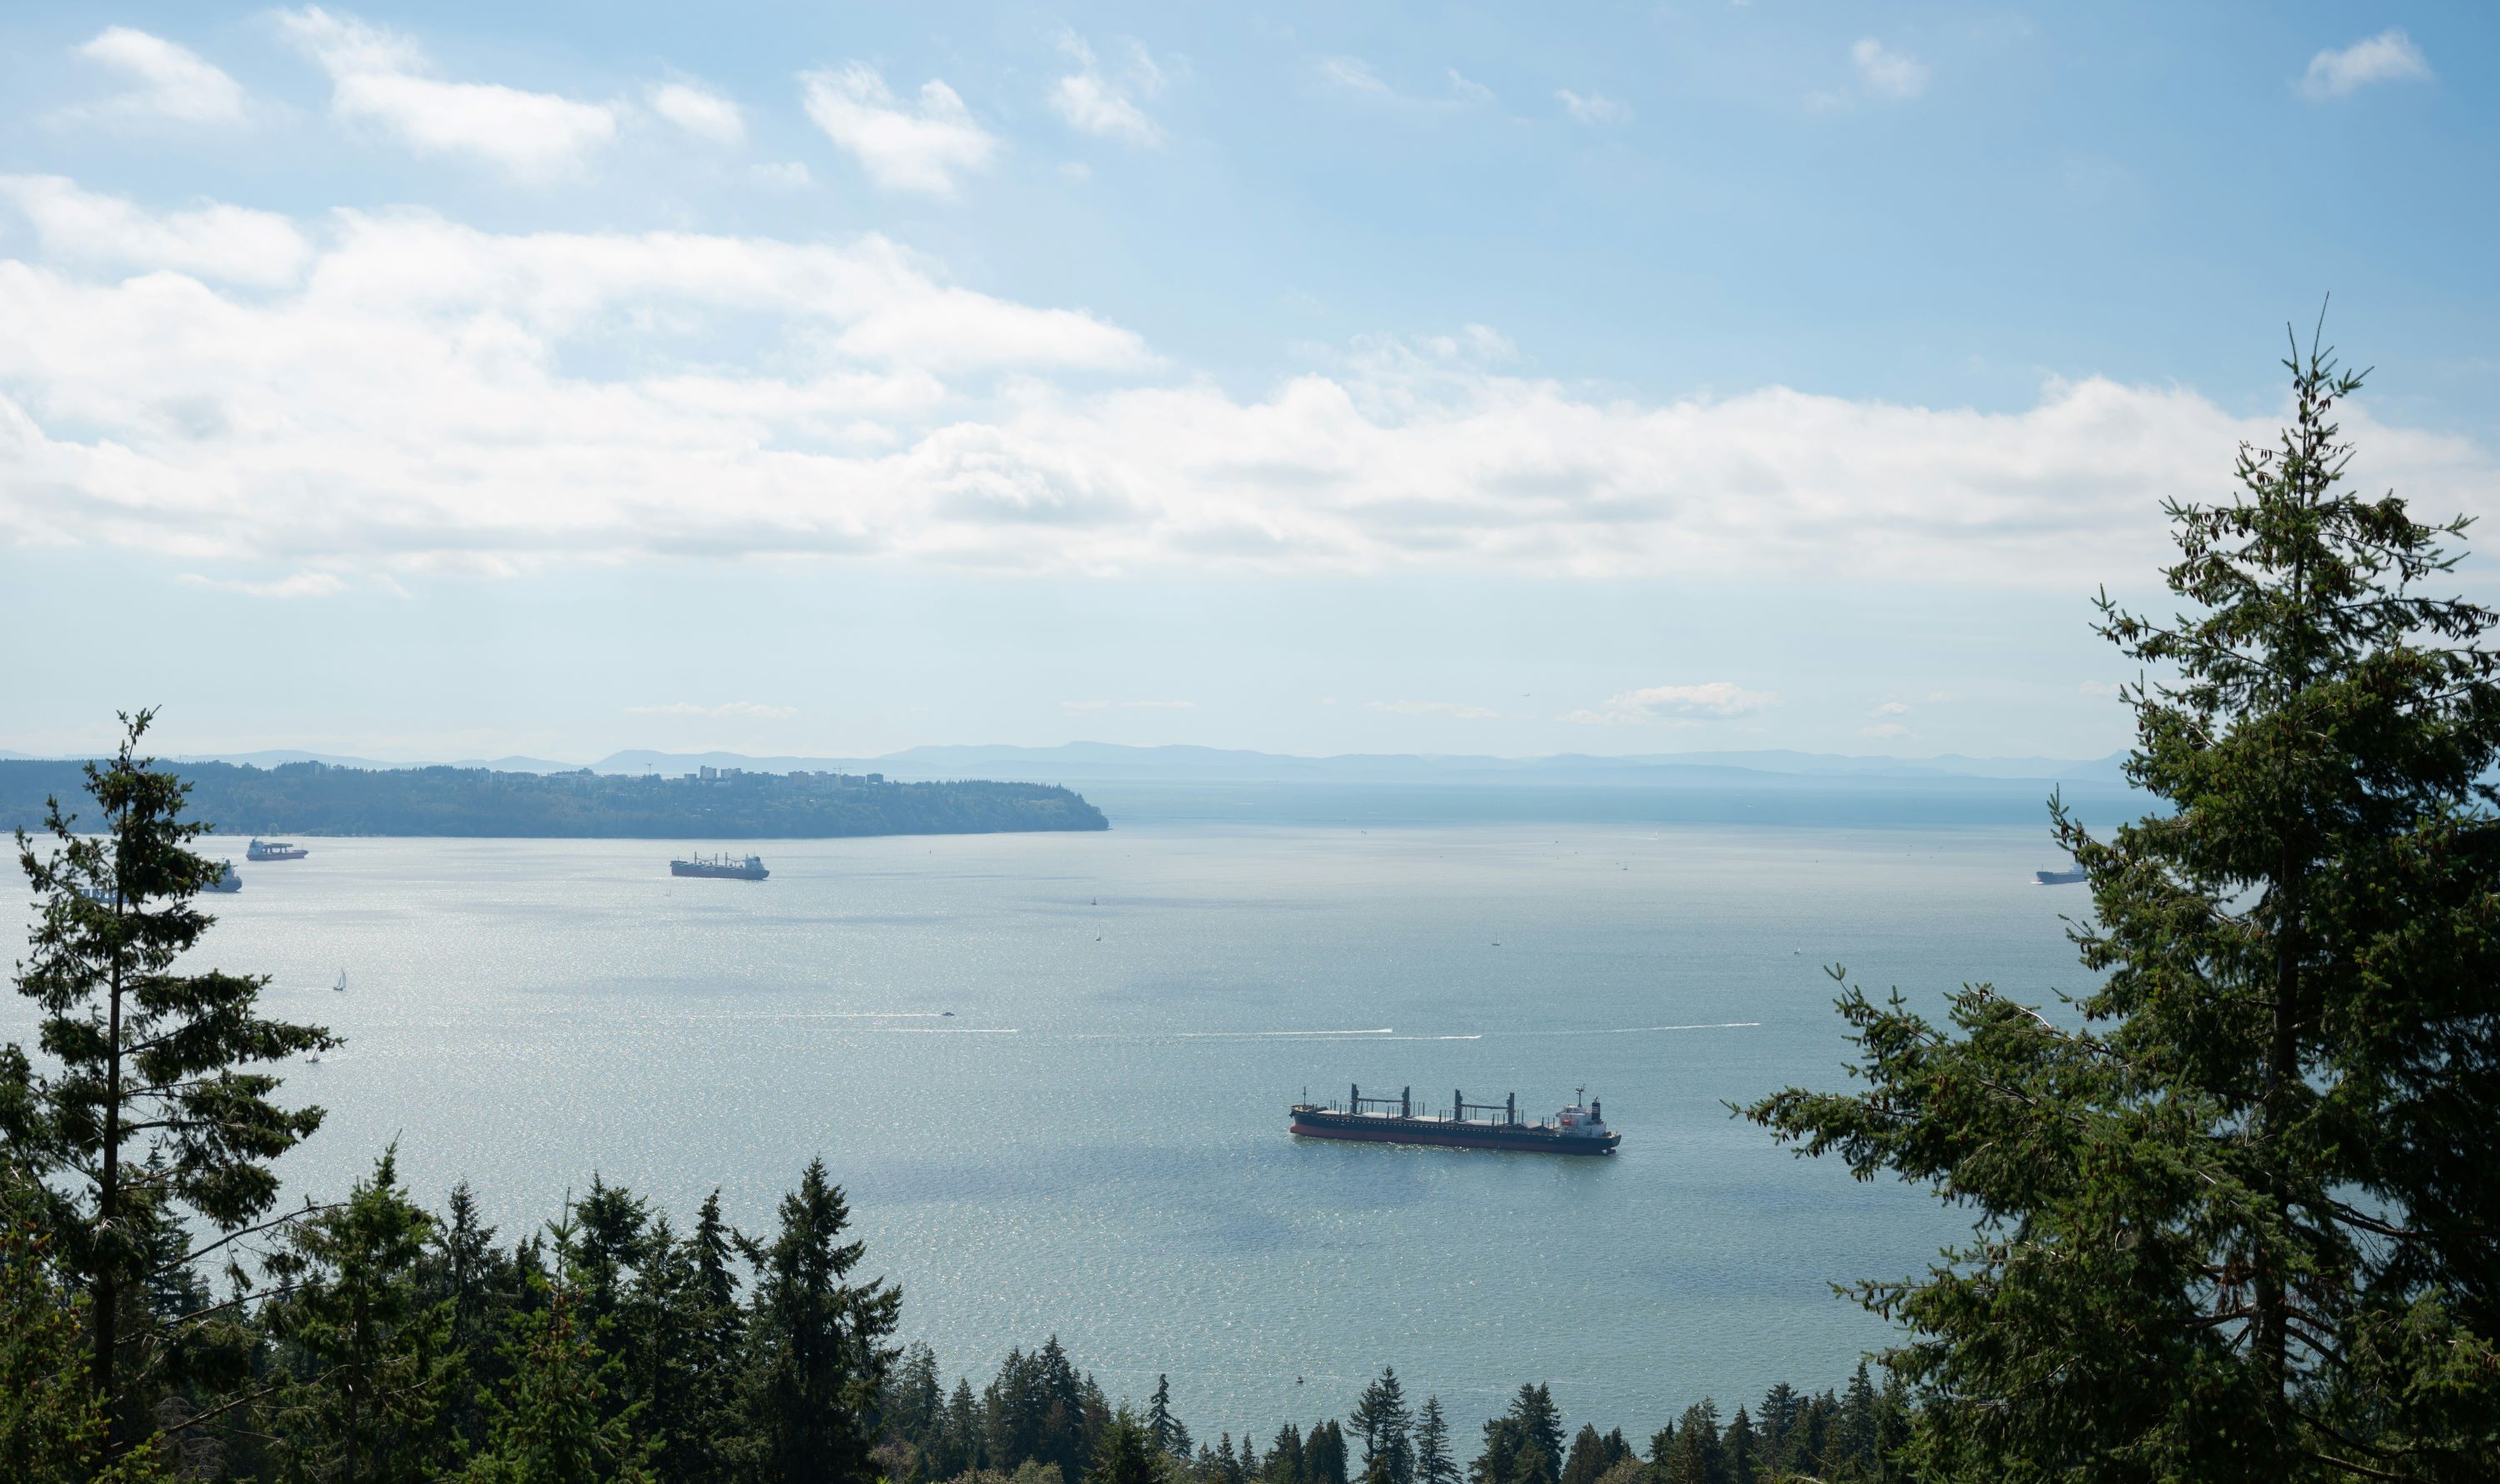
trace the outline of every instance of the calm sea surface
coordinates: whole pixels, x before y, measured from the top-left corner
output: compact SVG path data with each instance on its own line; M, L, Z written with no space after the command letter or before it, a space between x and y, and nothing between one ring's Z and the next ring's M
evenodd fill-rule
M768 883L673 880L664 842L314 839L309 861L250 868L211 939L217 966L275 974L270 1008L342 1031L346 1048L289 1072L288 1087L331 1110L325 1130L281 1165L293 1190L334 1196L393 1138L407 1178L429 1204L465 1175L510 1238L600 1173L686 1221L712 1187L750 1231L817 1153L848 1189L873 1266L904 1285L905 1335L933 1341L946 1369L986 1372L1008 1347L1057 1334L1113 1395L1142 1396L1166 1370L1194 1427L1235 1432L1338 1413L1383 1362L1443 1401L1465 1435L1522 1380L1549 1380L1567 1415L1643 1435L1707 1391L1728 1408L1779 1378L1830 1385L1886 1334L1826 1283L1915 1270L1965 1224L1922 1193L1793 1159L1722 1106L1793 1082L1840 1086L1845 1054L1823 964L1928 1004L1964 978L2037 997L2085 986L2057 920L2088 901L2027 881L2051 858L2042 830L1572 826L1374 828L1154 826L1089 835L771 842ZM1441 1106L1454 1087L1544 1116L1585 1083L1626 1139L1612 1161L1350 1145L1288 1138L1286 1105L1356 1082ZM27 1006L8 996L0 1038L28 1039ZM23 942L22 890L0 919Z

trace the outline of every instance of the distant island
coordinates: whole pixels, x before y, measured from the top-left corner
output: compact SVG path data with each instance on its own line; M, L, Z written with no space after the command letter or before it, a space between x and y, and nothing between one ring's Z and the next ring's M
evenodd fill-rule
M1078 794L1055 785L1011 781L892 781L880 775L813 771L768 773L706 766L676 775L530 774L461 767L361 769L300 761L267 769L214 762L187 762L176 769L192 786L191 811L228 837L267 834L332 836L599 838L741 840L1107 830L1107 817ZM0 828L39 828L48 795L93 814L76 761L0 761Z

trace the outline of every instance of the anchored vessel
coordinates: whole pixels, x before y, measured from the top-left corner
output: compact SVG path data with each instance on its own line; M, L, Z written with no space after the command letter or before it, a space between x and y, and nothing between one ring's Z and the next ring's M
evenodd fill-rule
M671 872L675 876L761 881L770 874L758 856L749 854L740 861L723 854L715 857L697 856L675 859L671 862Z
M217 874L203 884L203 890L214 893L233 893L242 891L242 882L230 860L219 862Z
M2046 885L2081 883L2087 879L2087 874L2080 869L2060 870L2043 870L2034 872L2036 884Z
M1590 1155L1613 1154L1622 1137L1604 1126L1596 1101L1576 1101L1545 1122L1520 1122L1515 1093L1500 1105L1465 1103L1463 1091L1454 1091L1452 1109L1440 1114L1416 1112L1410 1086L1395 1098L1365 1096L1356 1084L1344 1105L1300 1103L1292 1105L1289 1130L1299 1137Z
M292 860L305 858L310 852L305 848L283 841L265 841L254 837L247 845L247 858L250 863Z

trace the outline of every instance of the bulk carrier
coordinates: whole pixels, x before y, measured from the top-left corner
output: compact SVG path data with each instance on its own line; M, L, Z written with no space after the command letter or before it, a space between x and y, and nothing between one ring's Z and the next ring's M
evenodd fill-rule
M673 876L759 881L766 879L770 874L758 856L749 854L739 862L724 854L716 857L696 856L674 859L670 863Z
M254 837L247 844L247 860L256 863L305 859L310 854L306 848L284 841L265 841Z
M1395 1098L1363 1096L1357 1083L1343 1105L1299 1102L1291 1107L1289 1129L1296 1136L1340 1139L1587 1155L1608 1155L1615 1151L1622 1138L1603 1124L1598 1102L1575 1102L1545 1122L1520 1122L1515 1093L1500 1105L1465 1103L1463 1092L1454 1090L1452 1110L1438 1114L1415 1112L1410 1086Z

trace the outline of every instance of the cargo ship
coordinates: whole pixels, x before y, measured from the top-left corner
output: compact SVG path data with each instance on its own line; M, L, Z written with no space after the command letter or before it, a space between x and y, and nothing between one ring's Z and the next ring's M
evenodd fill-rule
M1291 1105L1289 1129L1297 1137L1583 1155L1612 1155L1622 1138L1602 1123L1599 1103L1576 1101L1544 1122L1521 1122L1514 1093L1500 1105L1465 1103L1463 1091L1454 1090L1452 1109L1442 1113L1417 1113L1409 1087L1395 1098L1365 1096L1355 1083L1343 1105L1303 1102Z
M247 860L255 863L303 859L310 854L306 848L281 841L265 841L255 838L249 841L247 852Z
M769 874L759 857L750 854L738 861L725 854L715 857L697 856L674 859L671 862L671 872L674 876L759 881L766 879Z
M2072 884L2083 882L2088 879L2086 872L2079 869L2063 870L2043 870L2035 872L2035 882L2042 885Z
M242 891L242 882L230 860L218 862L215 874L210 877L203 883L202 890L213 893L233 893Z

